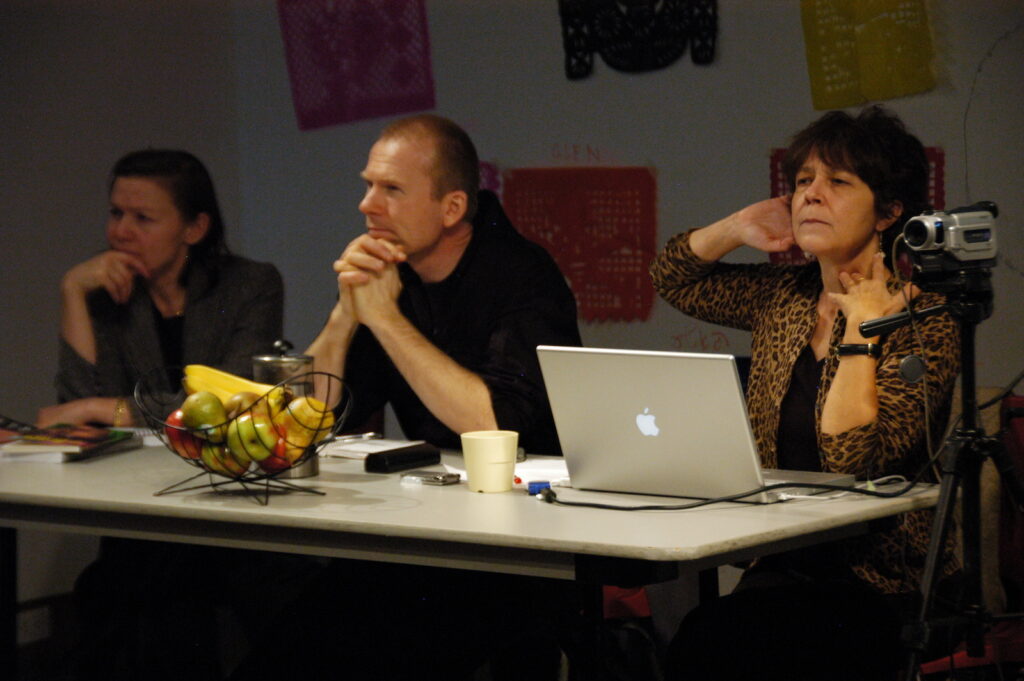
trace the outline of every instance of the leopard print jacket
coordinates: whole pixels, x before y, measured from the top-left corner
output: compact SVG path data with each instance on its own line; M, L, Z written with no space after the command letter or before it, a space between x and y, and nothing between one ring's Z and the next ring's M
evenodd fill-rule
M652 264L650 272L660 296L686 314L703 321L751 331L752 354L747 401L752 428L765 467L777 467L778 456L776 440L782 399L786 394L797 357L810 340L817 321L817 303L822 287L818 265L729 264L701 261L689 247L689 232L673 237ZM925 410L921 386L907 383L899 374L899 362L910 353L920 355L927 365L928 413L933 448L939 445L948 420L953 389L959 369L959 326L948 312L915 321L919 342L909 324L881 339L882 355L877 364L878 414L874 422L837 434L820 433L820 415L838 364L836 347L845 332L845 318L839 312L832 331L830 349L825 361L815 406L818 444L822 470L852 474L863 480L893 474L914 477L926 463ZM855 575L885 594L915 589L923 570L934 512L918 511L899 515L885 531L844 542L844 553ZM950 532L942 572L946 577L956 571L955 532ZM920 309L945 302L940 294L923 293L914 305ZM894 293L901 285L893 279L889 287Z

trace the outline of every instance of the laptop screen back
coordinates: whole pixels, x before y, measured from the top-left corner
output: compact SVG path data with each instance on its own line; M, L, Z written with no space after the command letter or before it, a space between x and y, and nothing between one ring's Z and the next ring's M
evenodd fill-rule
M734 357L727 355L547 346L538 346L538 356L572 485L579 489L702 498L715 498L757 489L763 485L761 467L747 415L744 397Z

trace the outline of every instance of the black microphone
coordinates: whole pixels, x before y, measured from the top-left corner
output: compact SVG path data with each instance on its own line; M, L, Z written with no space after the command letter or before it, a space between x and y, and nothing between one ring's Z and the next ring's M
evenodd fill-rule
M926 371L926 366L924 361L920 356L911 354L906 356L900 361L899 372L901 377L907 382L913 384L919 383L923 377Z

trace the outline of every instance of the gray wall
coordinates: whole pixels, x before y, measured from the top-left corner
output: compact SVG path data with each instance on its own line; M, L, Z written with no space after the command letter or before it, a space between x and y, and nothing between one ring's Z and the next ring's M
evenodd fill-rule
M31 421L39 407L53 403L58 325L58 283L64 270L104 247L107 173L116 159L128 150L149 146L187 147L206 161L216 181L229 224L238 225L238 154L231 14L218 3L199 0L142 3L125 0L0 0L0 250L4 255L0 285L0 357L0 413ZM20 532L20 599L68 590L74 578L96 551L94 537ZM46 633L41 625L22 629L23 640Z
M709 67L696 67L687 56L666 70L640 75L622 74L597 61L592 77L573 83L564 78L559 17L555 0L479 0L428 3L438 111L461 121L476 141L482 158L504 168L574 165L563 152L571 144L598 150L602 161L589 164L653 166L658 178L660 242L682 229L704 224L768 195L768 153L818 114L811 104L798 2L769 0L720 1L720 34L716 61ZM335 297L330 263L363 225L356 207L362 187L358 177L381 120L300 133L295 125L275 13L246 3L236 14L240 64L246 64L238 84L240 129L242 214L248 253L279 263L289 285L287 331L297 346L310 341ZM1019 1L970 3L935 2L932 13L941 82L933 92L887 102L927 144L946 149L947 205L951 207L983 198L997 200L1003 212L1000 235L1004 264L995 271L998 313L979 331L980 380L988 384L1008 380L1024 361L1017 334L1024 312L1007 304L1023 286L1010 261L1024 245L1018 225L1024 203L1021 191L1022 125L1020 79L1024 74L1024 30L996 43L998 37L1023 20ZM649 322L586 324L582 333L587 344L676 349L675 336L710 327L684 318L659 301ZM747 351L745 334L727 332L733 352ZM977 68L989 50L972 99L968 99ZM971 195L965 190L965 174L969 168Z
M359 172L382 119L300 133L295 120L273 0L198 1L56 0L0 0L0 221L4 269L0 289L4 306L0 372L0 413L31 420L37 408L52 401L57 329L57 285L63 271L103 245L106 171L121 153L144 145L186 146L207 162L218 184L234 249L253 258L276 261L286 279L286 334L300 348L313 338L335 297L331 261L361 228ZM591 78L573 83L565 78L556 0L430 0L427 4L438 112L462 122L477 142L482 158L504 168L572 165L559 150L575 144L599 150L602 164L655 167L659 186L659 244L681 229L706 223L768 195L768 151L819 114L811 105L798 0L719 0L719 46L712 66L696 67L687 56L663 71L634 76L613 71L598 60ZM928 145L946 149L947 206L988 198L1000 203L1000 265L994 270L996 313L979 328L979 382L1005 383L1024 365L1021 329L1024 259L1024 173L1024 112L1020 84L1024 79L1024 9L1018 0L933 0L930 5L941 84L931 92L887 102ZM674 349L676 335L703 327L658 303L649 322L584 324L583 337L589 345ZM48 547L32 551L45 568L26 570L23 597L67 586L68 552L89 553L80 540L47 537ZM730 350L745 352L746 336L729 332Z

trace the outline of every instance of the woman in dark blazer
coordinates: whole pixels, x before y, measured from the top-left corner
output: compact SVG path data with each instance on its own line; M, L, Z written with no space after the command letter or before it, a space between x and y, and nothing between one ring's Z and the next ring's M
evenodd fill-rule
M114 165L109 184L108 249L70 268L62 278L60 356L57 383L59 404L40 410L37 420L41 425L61 422L145 426L132 395L141 378L150 391L169 398L181 388L181 367L195 362L243 375L250 375L253 355L270 353L283 331L283 282L273 264L257 263L231 254L226 247L223 222L211 178L202 163L187 151L145 150L128 154ZM285 600L317 566L304 557L182 544L104 537L98 558L80 574L74 589L80 636L62 664L62 678L115 680L133 678L212 680L220 678L218 613L223 609L245 624L245 633L253 635L269 602L252 594L269 578L271 595Z
M145 425L131 397L138 381L143 377L151 389L173 393L180 387L180 367L192 363L213 365L236 374L249 375L252 355L270 352L274 341L283 335L283 282L273 264L258 263L230 254L225 242L225 230L212 181L203 163L187 152L174 150L144 150L127 154L113 167L109 185L110 211L105 234L110 248L70 268L61 280L61 323L59 372L56 380L59 404L41 409L36 421L42 425L60 422L137 426Z

